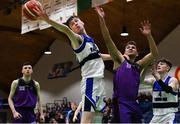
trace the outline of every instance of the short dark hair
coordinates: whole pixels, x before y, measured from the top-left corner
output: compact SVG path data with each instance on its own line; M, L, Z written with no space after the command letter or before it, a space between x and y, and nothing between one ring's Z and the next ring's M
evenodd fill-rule
M125 45L125 47L129 45L133 45L137 46L136 42L134 41L128 41Z
M135 41L128 41L124 46L123 52L124 51L125 52L126 47L129 45L135 45L138 52L138 50L137 45Z
M157 62L157 64L161 62L165 63L170 67L169 71L171 69L172 65L172 64L168 59L162 58L163 59L159 59Z
M22 65L22 67L27 65L31 65L32 67L32 65L28 60L26 63L25 61Z
M69 25L71 21L75 18L80 18L78 16L72 15L74 16L70 16L64 24L68 26L69 28L70 26Z

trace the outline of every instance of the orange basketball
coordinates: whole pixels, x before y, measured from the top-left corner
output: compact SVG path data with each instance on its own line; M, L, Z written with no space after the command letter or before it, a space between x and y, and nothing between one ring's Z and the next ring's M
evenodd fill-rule
M40 1L35 0L31 0L27 2L22 6L22 10L23 14L27 19L32 20L36 20L38 16L34 11L33 9L36 7L40 7L42 5L38 2Z

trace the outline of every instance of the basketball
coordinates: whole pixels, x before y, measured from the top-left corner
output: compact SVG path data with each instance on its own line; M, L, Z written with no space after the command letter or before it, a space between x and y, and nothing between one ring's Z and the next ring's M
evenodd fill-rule
M24 16L28 19L31 20L36 20L38 16L34 11L33 9L36 7L41 7L41 5L39 1L35 0L31 0L27 2L22 6L22 11Z

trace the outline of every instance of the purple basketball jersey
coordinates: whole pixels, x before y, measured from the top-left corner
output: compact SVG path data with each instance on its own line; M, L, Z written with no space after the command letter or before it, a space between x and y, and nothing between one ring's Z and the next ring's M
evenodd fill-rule
M113 84L114 82L114 87L113 92L114 90L113 99L113 108L114 122L117 123L141 123L142 113L137 102L136 101L138 93L139 86L140 80L140 70L138 65L133 63L131 63L127 60L125 60L116 71L114 77Z
M19 107L27 107L34 108L36 107L37 97L35 86L35 84L33 80L32 79L29 83L25 83L23 79L19 79L18 86L17 86L15 94L13 99L14 105L16 108Z
M125 60L116 71L114 76L114 80L113 81L114 87L113 91L114 91L113 97L116 97L124 99L129 101L136 100L138 93L139 86L140 80L140 70L138 65L136 64L129 63L127 60Z

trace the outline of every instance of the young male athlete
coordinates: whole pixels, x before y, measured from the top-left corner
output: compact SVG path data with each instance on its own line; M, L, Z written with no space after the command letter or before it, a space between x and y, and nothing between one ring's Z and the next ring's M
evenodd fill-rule
M172 66L172 63L168 60L163 58L163 59L158 60L156 64L155 63L152 69L152 76L153 74L154 78L145 79L144 82L144 83L152 85L153 91L152 95L153 99L152 98L153 106L153 115L154 115L150 123L152 124L155 123L166 123L173 124L175 121L175 114L178 110L178 94L179 84L178 80L174 77L169 76L168 73L170 70Z
M48 18L47 14L45 13L41 7L34 9L36 13L40 18L40 19L45 21L51 25L56 29L61 32L67 35L70 40L70 43L78 60L80 65L81 65L81 73L82 79L81 83L82 103L82 114L81 123L91 123L95 114L96 113L100 112L104 109L105 105L104 101L103 100L105 96L103 77L104 77L104 65L103 60L109 60L111 59L110 55L100 53L98 48L93 39L93 38L88 35L87 35L86 31L84 27L84 23L76 16L72 16L67 20L66 24L58 23Z
M103 35L108 51L111 56L114 63L114 68L115 72L113 82L114 85L113 90L113 102L114 118L114 122L119 123L140 123L142 118L141 111L137 102L136 103L136 98L137 98L140 80L140 71L155 58L157 57L158 53L158 51L155 43L151 34L151 26L148 20L141 23L142 28L140 28L141 33L147 37L150 48L150 53L140 60L136 62L135 61L135 60L138 55L137 49L136 47L136 43L133 41L128 42L125 46L125 49L124 56L117 48L112 40L104 20L105 14L102 8L96 6L96 10L98 14L100 22L101 31Z
M14 120L13 122L16 123L36 123L36 116L34 112L34 108L36 107L36 103L38 102L38 109L40 113L40 121L43 122L44 122L44 118L43 111L41 107L40 91L40 87L39 83L31 78L33 71L32 67L30 63L24 63L22 67L22 72L23 76L21 78L17 79L12 82L11 87L10 93L8 99L9 105L11 110L13 114Z

